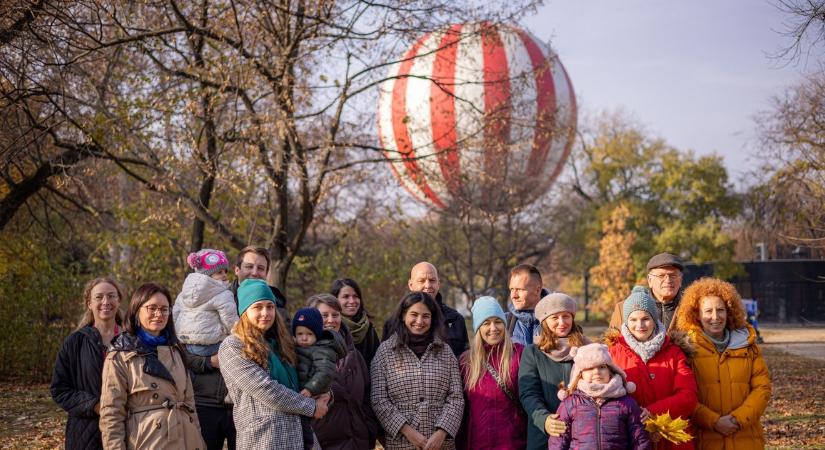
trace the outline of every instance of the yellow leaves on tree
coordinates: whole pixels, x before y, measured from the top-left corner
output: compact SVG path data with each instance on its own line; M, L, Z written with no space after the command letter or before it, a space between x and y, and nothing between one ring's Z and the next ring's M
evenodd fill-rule
M632 288L635 278L635 270L633 264L632 248L636 240L636 235L633 231L627 230L627 222L630 216L630 211L626 205L620 203L602 224L602 236L599 246L599 264L590 270L592 284L597 290L596 300L590 307L592 312L605 313L611 311L614 305L625 298Z

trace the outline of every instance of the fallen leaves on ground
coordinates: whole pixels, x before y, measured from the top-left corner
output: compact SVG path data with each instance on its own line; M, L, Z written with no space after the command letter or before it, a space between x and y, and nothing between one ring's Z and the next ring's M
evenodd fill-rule
M825 449L825 382L822 377L825 372L825 361L806 358L785 353L777 346L764 346L764 355L770 369L773 382L773 392L771 401L762 419L765 429L768 448L781 449ZM47 385L32 385L24 386L6 383L0 383L0 438L0 449L9 450L62 448L66 415L51 399Z
M801 357L782 352L779 346L766 346L762 349L771 374L773 392L771 400L762 419L766 434L768 448L797 449L825 449L825 379L825 361Z

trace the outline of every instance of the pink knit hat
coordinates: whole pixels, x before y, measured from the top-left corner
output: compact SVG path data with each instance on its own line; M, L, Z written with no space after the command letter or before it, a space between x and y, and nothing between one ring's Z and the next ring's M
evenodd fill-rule
M606 345L594 343L578 347L574 347L570 349L570 354L573 358L574 363L570 378L570 390L574 388L583 370L590 369L604 365L608 366L614 372L621 376L626 388L627 393L629 394L635 391L636 387L635 383L627 381L627 377L625 371L616 365L613 361ZM564 400L568 394L567 390L560 389L557 394L560 400Z
M229 262L224 252L212 249L203 249L197 252L190 253L187 258L187 262L192 269L199 273L209 276L219 271L229 269Z

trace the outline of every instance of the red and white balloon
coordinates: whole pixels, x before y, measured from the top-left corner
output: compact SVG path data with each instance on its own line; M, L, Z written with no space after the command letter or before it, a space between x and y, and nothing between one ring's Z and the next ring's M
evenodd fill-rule
M576 106L574 92L568 76L557 55L549 48L528 32L511 26L483 23L456 24L444 30L424 35L406 51L400 61L390 67L388 78L381 86L378 117L379 138L396 176L413 197L442 210L468 204L490 211L499 211L528 204L547 191L559 174L571 149L576 127Z

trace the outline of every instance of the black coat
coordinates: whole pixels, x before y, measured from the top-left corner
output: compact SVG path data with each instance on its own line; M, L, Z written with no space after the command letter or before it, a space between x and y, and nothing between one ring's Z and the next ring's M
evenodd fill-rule
M64 342L57 356L50 389L52 397L68 414L65 436L65 448L69 450L102 449L101 435L99 429L99 417L93 408L100 400L103 363L105 358L106 348L97 329L91 326L87 326L69 335Z
M454 309L443 303L440 292L435 297L436 302L440 305L444 321L444 329L446 337L446 342L458 359L462 353L469 348L469 341L464 317ZM395 331L398 324L392 316L385 322L382 337L382 342L387 340Z
M210 362L210 357L206 357L195 355L185 351L185 362L191 372L195 402L198 407L204 406L208 407L219 408L227 406L224 401L228 393L224 379L219 369L213 367ZM202 422L201 427L205 426Z
M371 363L380 345L381 341L376 330L374 325L370 322L367 333L363 340L359 343L354 345L355 349L359 351L366 363L368 370L371 366Z

